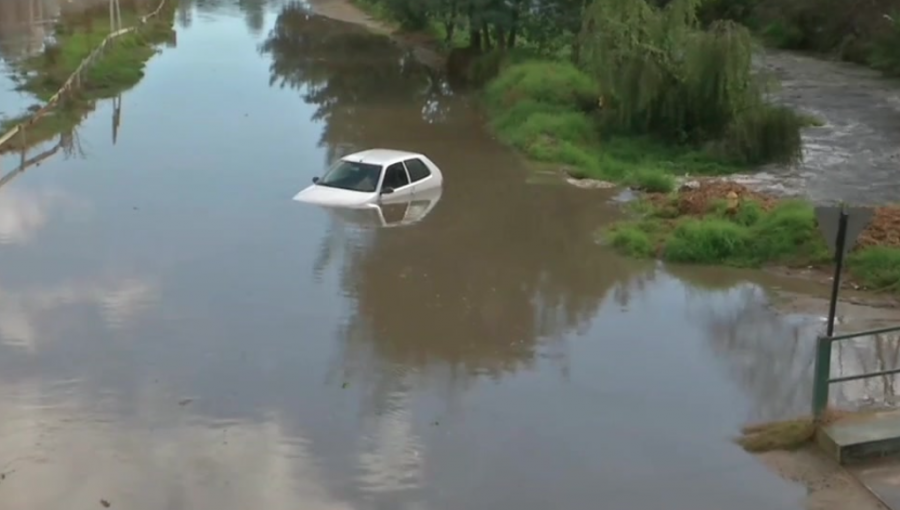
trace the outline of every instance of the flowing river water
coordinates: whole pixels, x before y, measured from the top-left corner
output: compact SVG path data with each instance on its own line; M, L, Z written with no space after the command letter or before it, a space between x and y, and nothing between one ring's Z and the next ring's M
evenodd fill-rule
M620 214L608 192L532 182L524 162L488 136L471 98L458 96L383 36L276 2L181 2L177 43L150 61L143 82L122 96L119 127L113 140L114 102L103 102L55 152L53 143L33 151L51 150L46 159L17 172L20 154L0 158L0 254L0 508L37 510L115 508L140 510L349 509L722 509L878 508L838 475L792 474L785 461L749 456L730 440L746 422L790 417L807 411L815 334L822 330L820 286L748 272L679 267L621 259L595 242L595 229ZM290 200L338 155L373 146L404 148L429 154L444 170L447 186L437 203L417 202L370 215L330 212ZM879 339L877 352L852 343L837 352L836 370L848 373L896 362L896 339ZM838 401L894 398L892 379L836 386ZM787 291L816 302L814 306L784 306Z

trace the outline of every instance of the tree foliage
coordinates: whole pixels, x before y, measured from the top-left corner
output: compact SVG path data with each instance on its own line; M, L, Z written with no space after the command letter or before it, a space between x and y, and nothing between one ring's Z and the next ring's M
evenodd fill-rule
M444 34L445 42L484 50L515 47L524 41L539 50L549 52L577 45L576 35L580 27L581 15L587 0L363 0L383 8L406 29L418 30L434 26Z
M586 11L581 36L585 54L584 63L598 82L605 106L605 125L610 130L632 133L650 133L678 142L702 143L712 141L731 158L747 163L770 161L792 162L800 157L800 119L789 110L771 106L765 101L763 84L753 73L752 63L753 41L747 28L730 21L716 21L707 30L702 27L697 15L702 0L672 0L661 8L643 1L594 0Z

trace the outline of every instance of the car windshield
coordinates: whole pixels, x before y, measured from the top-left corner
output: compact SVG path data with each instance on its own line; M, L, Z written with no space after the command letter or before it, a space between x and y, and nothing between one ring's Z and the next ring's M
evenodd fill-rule
M330 169L316 184L318 185L361 192L372 192L376 191L381 172L381 166L377 165L340 160L337 164Z

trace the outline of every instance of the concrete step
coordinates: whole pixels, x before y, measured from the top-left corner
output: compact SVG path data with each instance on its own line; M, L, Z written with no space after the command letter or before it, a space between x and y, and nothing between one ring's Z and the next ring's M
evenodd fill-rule
M888 508L892 510L900 510L900 458L891 458L848 466L848 470L878 499Z
M818 430L816 434L816 440L819 446L840 464L845 465L854 464L891 457L900 457L900 411L884 411L875 413L867 413L843 418Z

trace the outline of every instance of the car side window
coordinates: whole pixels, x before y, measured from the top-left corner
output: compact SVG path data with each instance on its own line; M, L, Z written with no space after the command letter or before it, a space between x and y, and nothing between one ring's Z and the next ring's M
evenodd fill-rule
M382 190L386 188L391 188L396 189L408 185L410 182L405 168L402 163L396 163L387 167L382 187Z
M424 162L417 158L416 158L405 161L405 164L412 182L417 182L431 175L431 171Z

